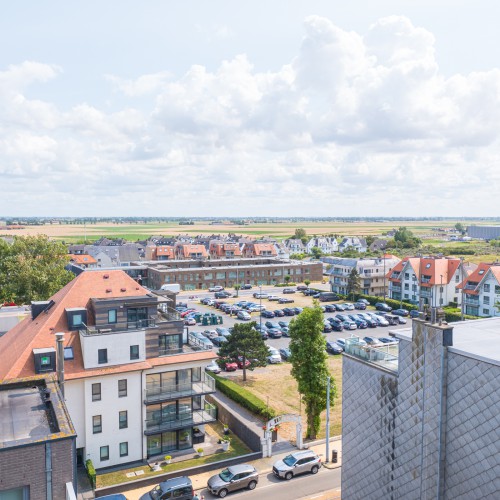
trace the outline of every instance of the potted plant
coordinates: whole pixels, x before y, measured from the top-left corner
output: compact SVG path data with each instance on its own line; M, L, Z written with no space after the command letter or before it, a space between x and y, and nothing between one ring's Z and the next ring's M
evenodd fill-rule
M196 450L199 456L199 457L203 457L204 453L204 449L200 447L201 448L197 448L197 450Z
M229 433L229 426L226 424L224 424L223 427L224 435L228 435Z
M224 439L222 439L221 442L222 447L223 451L228 451L230 443L230 439L228 438Z
M166 463L166 464L170 464L171 462L172 457L170 455L166 455L164 458L164 459Z

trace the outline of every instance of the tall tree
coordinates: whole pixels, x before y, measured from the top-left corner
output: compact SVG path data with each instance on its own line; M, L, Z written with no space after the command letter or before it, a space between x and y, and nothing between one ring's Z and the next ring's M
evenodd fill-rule
M295 230L294 237L296 239L300 239L304 245L307 243L308 239L306 232L303 228L298 228Z
M354 294L352 295L357 294L360 292L361 288L361 281L360 276L356 268L353 268L350 273L348 278L347 287L347 295Z
M219 350L219 355L222 359L239 360L242 362L243 370L243 381L246 381L246 374L247 368L251 370L258 366L266 366L267 360L269 353L268 349L264 342L260 333L255 329L256 323L253 322L249 323L236 323L230 335L222 345ZM251 363L248 367L245 366L247 360Z
M458 231L463 235L465 235L466 231L466 229L464 225L462 223L458 222L459 223L456 223L454 227Z
M236 297L240 296L239 295L239 290L241 289L241 285L240 284L236 284L235 283L234 288L236 292Z
M66 247L61 243L50 241L46 235L36 235L38 236L15 237L11 246L0 240L0 301L13 301L19 304L26 304L34 300L46 300L74 278L73 274L65 269L69 259Z
M313 258L318 259L323 255L322 249L316 246L311 249L311 252L313 256Z
M298 390L304 403L307 420L307 438L315 439L319 431L321 420L321 412L326 409L327 378L330 374L327 363L326 341L322 334L324 318L319 304L315 301L313 307L307 307L295 318L290 323L290 347L291 355L290 359L292 366L291 373L298 383ZM333 401L335 394L335 385L332 378L331 389L331 400Z

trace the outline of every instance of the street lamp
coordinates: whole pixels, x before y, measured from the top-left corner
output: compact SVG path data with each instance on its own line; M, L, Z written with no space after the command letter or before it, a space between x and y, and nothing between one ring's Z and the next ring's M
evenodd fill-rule
M259 316L260 322L260 331L262 335L262 285L259 285L260 294L259 292L260 306L259 310L260 318Z

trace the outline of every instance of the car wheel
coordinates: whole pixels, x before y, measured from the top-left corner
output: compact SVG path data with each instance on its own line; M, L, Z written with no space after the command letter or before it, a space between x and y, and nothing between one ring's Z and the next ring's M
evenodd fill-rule
M257 482L255 481L251 481L248 485L248 489L250 490L254 490L257 484Z
M293 476L292 472L289 472L285 474L285 479L287 480L291 480Z
M318 472L319 468L316 464L315 466L312 467L311 472L312 474L316 474Z
M228 492L228 490L226 489L221 489L218 494L219 497L221 498L225 498Z

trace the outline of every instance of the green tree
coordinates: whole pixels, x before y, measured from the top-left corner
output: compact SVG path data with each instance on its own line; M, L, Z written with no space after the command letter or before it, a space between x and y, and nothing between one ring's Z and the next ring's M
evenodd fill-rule
M394 236L394 240L389 242L388 243L387 247L395 246L399 248L417 248L421 245L421 241L418 237L414 236L412 232L405 227L400 227L396 232Z
M361 279L359 274L356 268L353 268L349 275L347 285L347 293L348 295L352 294L354 297L354 294L358 294L360 292L361 288L361 282L360 284Z
M466 231L466 229L464 225L462 223L458 222L459 223L456 223L454 227L458 231L463 235L465 235Z
M313 256L313 258L318 259L323 255L323 254L322 250L318 247L317 248L316 246L311 249L311 252Z
M7 300L22 304L27 304L34 300L46 300L74 278L73 274L65 269L69 259L66 247L61 243L50 241L46 235L36 235L38 236L15 237L11 246L0 239L0 298L2 302Z
M235 283L234 288L236 292L236 297L240 296L239 295L239 290L241 289L241 285L240 284L236 284Z
M294 237L296 239L300 239L304 245L307 243L308 239L306 232L303 228L298 228L295 230Z
M256 366L266 366L267 360L269 353L268 349L264 342L260 333L255 329L256 323L252 322L250 323L236 323L227 341L223 343L219 350L219 355L222 359L241 360L243 368L243 381L246 381L246 373L247 369L253 370ZM250 365L246 367L246 360L250 361Z
M305 281L304 279L304 283L308 288L311 282L309 279L306 279Z
M298 390L304 403L307 420L307 438L316 439L321 423L321 412L326 409L327 378L330 374L327 363L326 341L322 334L324 318L323 313L316 300L313 307L305 307L303 312L290 322L290 347L291 355L290 359L292 366L291 373L298 383ZM332 378L331 385L331 401L335 396L335 385Z
M290 282L291 278L291 276L289 275L285 275L284 278L285 283L288 284Z

